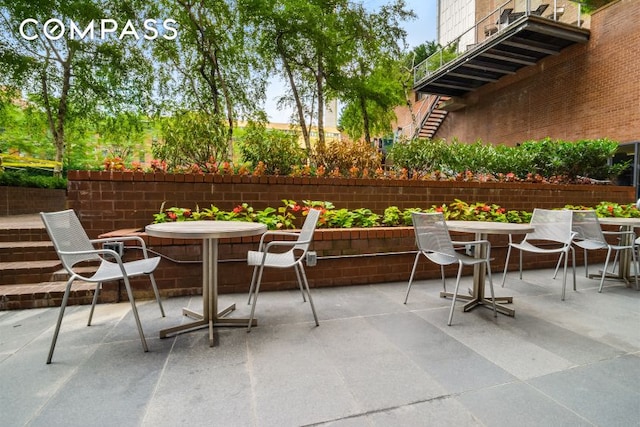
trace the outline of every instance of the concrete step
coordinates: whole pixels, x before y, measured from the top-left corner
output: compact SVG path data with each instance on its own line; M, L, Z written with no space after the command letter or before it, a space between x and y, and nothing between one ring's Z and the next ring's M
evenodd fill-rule
M45 282L51 280L52 274L61 268L61 262L57 260L40 260L38 261L20 261L0 262L0 287L3 285L11 285L29 283L36 283Z
M18 262L49 260L57 260L58 257L50 241L20 241L16 242L0 242L0 262L9 262L13 261Z
M48 241L50 240L39 214L31 214L29 215L19 215L0 217L0 242L25 241Z
M6 229L0 229L0 242L30 241L49 241L50 239L46 231L43 226L40 228L28 228Z
M0 310L26 309L33 308L53 307L60 306L64 295L66 285L66 281L48 281L44 282L29 284L20 284L0 286ZM75 281L72 286L68 302L68 305L82 305L91 304L95 288L95 284L79 281Z

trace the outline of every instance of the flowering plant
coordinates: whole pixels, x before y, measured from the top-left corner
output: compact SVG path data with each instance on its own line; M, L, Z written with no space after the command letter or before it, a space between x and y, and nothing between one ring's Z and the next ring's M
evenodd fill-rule
M470 204L458 199L448 205L432 206L428 208L411 208L401 209L396 206L387 207L381 216L365 208L350 210L344 208L336 209L332 202L305 200L300 205L296 201L283 199L283 205L277 208L269 207L258 211L246 203L239 204L230 211L224 211L215 206L201 210L198 206L195 210L175 207L164 209L164 202L159 213L154 214L154 223L178 221L207 220L224 220L258 222L265 224L270 229L294 229L311 208L321 211L317 227L326 228L340 228L390 226L412 226L411 212L442 212L446 220L487 221L517 223L529 223L533 213L525 211L508 210L495 204L479 202ZM640 217L640 210L633 204L626 205L608 202L602 202L595 207L565 205L562 209L582 210L593 209L601 217Z

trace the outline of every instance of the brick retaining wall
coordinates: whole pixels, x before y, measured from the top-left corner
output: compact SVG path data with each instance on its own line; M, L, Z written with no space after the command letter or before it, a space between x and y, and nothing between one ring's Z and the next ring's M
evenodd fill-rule
M42 211L46 212L63 210L66 206L66 190L62 189L50 189L38 188L18 187L0 186L0 216L6 216L38 213Z
M90 237L112 230L136 227L142 228L149 223L165 201L165 207L206 208L213 204L224 210L229 210L241 203L247 203L257 209L282 206L282 199L330 201L338 208L368 208L381 215L388 206L397 206L402 209L415 207L428 208L434 205L448 204L458 199L468 202L484 202L497 204L507 209L532 211L535 207L556 208L567 204L593 206L602 201L628 203L636 201L634 187L585 185L562 185L518 183L438 182L429 181L323 178L261 177L120 172L70 171L68 175L68 205L77 212Z
M369 208L378 213L393 205L403 208L449 204L456 198L469 202L481 201L498 204L508 209L532 211L534 207L554 208L569 204L593 206L603 200L627 204L634 199L634 187L530 184L522 183L484 183L364 180L320 178L256 177L205 175L150 174L122 172L83 172L69 172L68 205L78 213L91 238L112 230L131 228L145 228L165 200L166 206L207 207L213 204L228 211L243 201L258 209L281 206L281 199L331 201L339 208ZM407 282L413 262L415 247L413 231L410 227L367 229L320 229L316 231L313 248L319 255L318 265L307 270L310 284L314 287L393 282ZM164 297L201 293L201 242L147 238L150 248L180 262L163 260L156 274L158 284ZM246 264L246 252L257 247L259 237L220 240L219 292L247 292L252 271ZM263 290L292 289L297 287L294 271L269 269L264 275ZM495 272L501 272L506 254L507 237L491 236ZM554 267L557 258L526 254L524 269ZM416 279L439 278L439 269L425 260L419 264ZM153 298L147 281L135 280L133 284L140 296ZM516 270L518 257L514 256L509 270ZM458 240L472 237L460 235ZM455 275L455 268L447 273ZM576 253L580 262L581 253Z

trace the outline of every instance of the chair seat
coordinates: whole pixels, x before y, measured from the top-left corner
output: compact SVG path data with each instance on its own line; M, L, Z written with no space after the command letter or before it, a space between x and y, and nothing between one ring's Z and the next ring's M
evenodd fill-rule
M296 261L293 250L290 250L282 253L277 253L267 252L264 267L287 268L293 267ZM261 266L264 255L264 252L260 251L249 251L247 257L248 266Z
M557 253L566 252L569 248L565 246L556 248L542 248L534 245L526 241L519 243L511 243L512 247L522 250L535 253Z
M477 258L466 255L467 254L457 253L453 256L448 254L436 252L429 253L425 253L425 256L430 260L435 263L443 265L448 265L461 262L465 265L473 265L483 263L487 261L483 258Z
M151 257L149 258L126 262L123 263L127 276L131 277L141 275L149 274L153 272L160 262L160 257ZM103 260L95 274L88 279L94 282L100 282L114 280L122 279L122 271L117 263L106 261Z
M594 240L577 240L573 242L576 246L588 250L607 249L608 247L607 243L605 242Z

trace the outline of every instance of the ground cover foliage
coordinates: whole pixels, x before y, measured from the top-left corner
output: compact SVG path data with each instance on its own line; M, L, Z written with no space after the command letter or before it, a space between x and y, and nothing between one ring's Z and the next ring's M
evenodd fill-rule
M470 203L456 199L453 203L436 206L400 209L396 206L390 206L381 213L377 213L367 208L349 209L335 207L332 202L304 200L301 204L293 200L282 200L282 205L278 207L268 207L259 211L246 203L239 204L229 212L212 205L206 208L167 207L163 204L153 218L153 223L207 220L258 222L263 223L270 229L294 229L300 226L304 217L310 209L319 209L321 213L318 223L318 228L353 228L412 226L411 212L442 212L446 220L487 221L517 223L529 223L533 212L510 210L498 205L482 202ZM635 204L621 204L609 202L602 202L594 207L566 205L558 209L595 210L598 217L640 217L640 212Z

